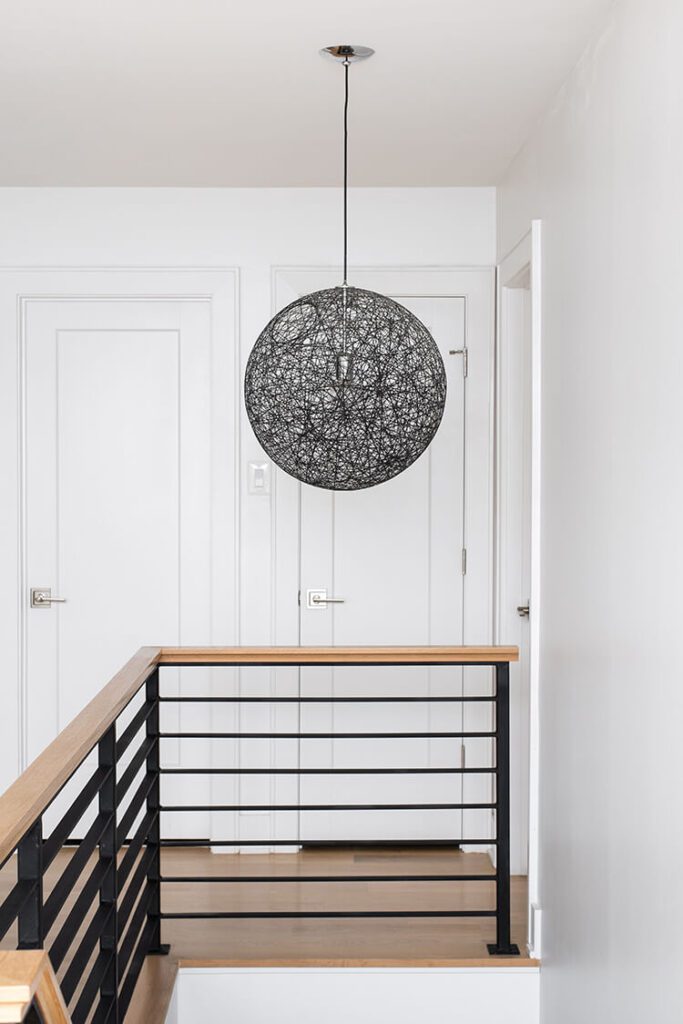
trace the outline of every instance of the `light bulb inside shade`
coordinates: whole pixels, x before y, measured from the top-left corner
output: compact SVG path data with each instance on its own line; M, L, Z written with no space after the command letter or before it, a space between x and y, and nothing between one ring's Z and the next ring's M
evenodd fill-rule
M353 376L353 357L348 353L340 353L337 357L337 367L336 378L338 383L351 383Z

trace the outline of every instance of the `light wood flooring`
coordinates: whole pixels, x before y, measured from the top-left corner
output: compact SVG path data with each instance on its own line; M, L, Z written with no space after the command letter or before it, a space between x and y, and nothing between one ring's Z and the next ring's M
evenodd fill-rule
M406 961L488 957L486 944L496 939L494 918L409 918L343 919L288 919L163 921L164 941L170 941L178 959L360 961ZM162 909L192 912L230 910L443 910L494 909L495 901L494 882L404 882L186 884L165 882ZM487 854L440 850L348 849L269 855L216 855L204 850L164 849L162 875L289 875L490 874L494 872ZM512 939L525 949L526 905L526 878L518 877L512 881Z
M515 959L490 958L485 945L495 939L495 918L420 918L163 920L162 940L171 944L170 957L149 957L125 1024L154 1024L169 997L178 965L253 966L393 966L412 967L466 966L529 966L537 963L526 957L526 877L512 877L512 937L523 953ZM163 883L163 911L330 910L493 909L495 897L494 882L404 882L236 883ZM308 850L297 854L253 855L212 854L206 849L165 849L162 854L162 876L358 875L407 874L493 874L488 855L436 849L352 849ZM73 852L66 849L56 859L46 880L46 894ZM0 900L13 884L14 870L11 861L0 874ZM14 949L16 936L10 932L1 946Z

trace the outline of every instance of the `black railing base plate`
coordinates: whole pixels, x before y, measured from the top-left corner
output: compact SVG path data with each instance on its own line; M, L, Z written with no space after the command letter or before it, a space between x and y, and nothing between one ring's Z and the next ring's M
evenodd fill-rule
M492 956L517 956L521 954L517 944L512 943L507 947L500 947L494 943L489 943L487 946L488 953Z
M154 956L164 956L169 954L171 948L170 944L160 944L158 947L152 948L147 951L147 955Z

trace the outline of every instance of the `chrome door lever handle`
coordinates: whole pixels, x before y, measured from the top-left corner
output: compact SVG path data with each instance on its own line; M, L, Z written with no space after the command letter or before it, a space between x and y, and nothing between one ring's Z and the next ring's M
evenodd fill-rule
M48 607L53 603L66 603L66 598L51 596L51 588L40 587L42 588L31 588L30 595L30 604L32 608L44 608Z
M517 612L520 617L524 617L528 618L530 614L530 608L529 604L521 606L517 606Z
M341 599L332 597L328 597L326 589L320 588L315 589L308 589L306 593L306 607L309 609L322 609L329 604L338 604L345 603L345 599Z

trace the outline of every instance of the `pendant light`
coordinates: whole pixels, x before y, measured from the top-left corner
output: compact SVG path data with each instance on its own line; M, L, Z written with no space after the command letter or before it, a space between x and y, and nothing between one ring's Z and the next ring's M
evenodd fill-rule
M413 313L389 297L347 284L347 255L348 111L350 65L374 54L368 47L344 45L327 48L320 53L340 63L344 71L343 141L343 276L342 285L305 295L281 310L263 330L250 353L245 376L245 402L249 420L262 447L277 466L304 483L331 490L358 490L385 482L409 467L425 451L440 425L446 398L446 376L442 357L429 331Z

